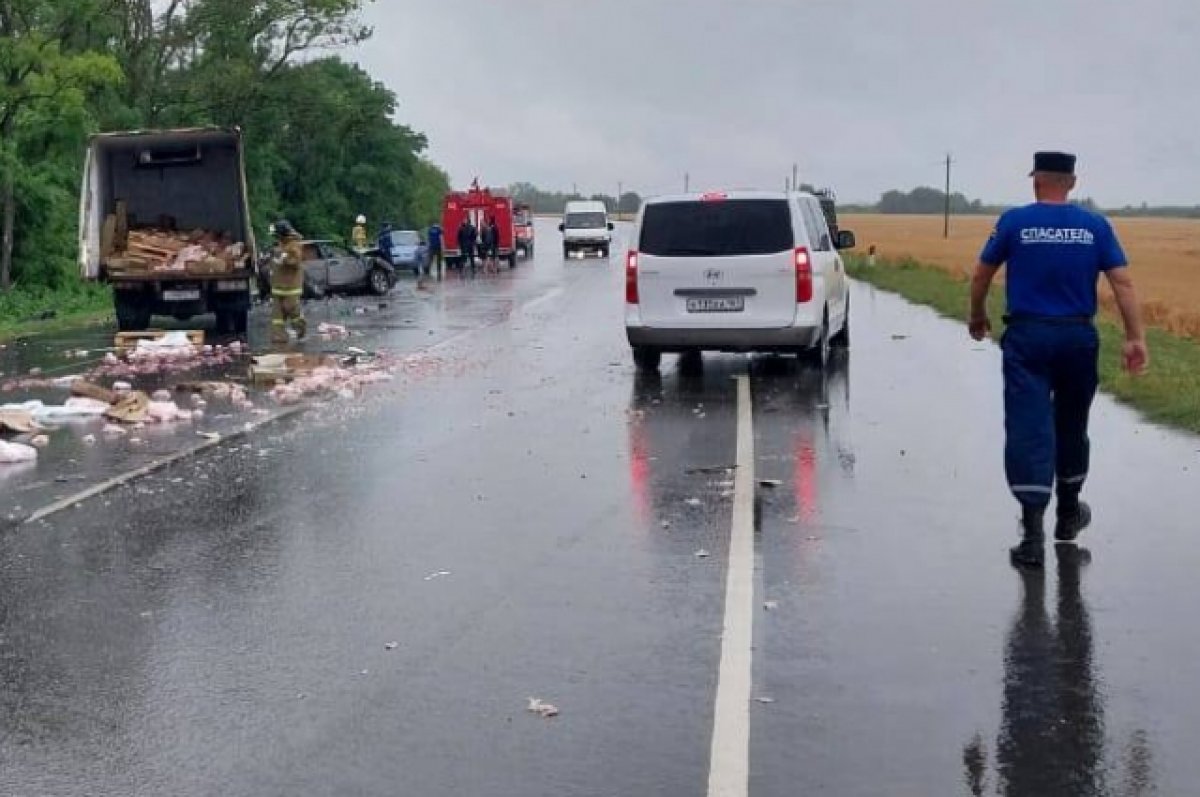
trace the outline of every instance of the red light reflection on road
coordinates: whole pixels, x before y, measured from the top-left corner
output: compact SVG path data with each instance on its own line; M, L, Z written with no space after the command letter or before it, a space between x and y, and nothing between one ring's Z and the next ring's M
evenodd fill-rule
M629 424L630 443L629 460L630 479L634 512L644 528L651 520L651 504L649 491L650 469L650 454L645 432L640 419L634 419Z
M816 520L818 510L817 457L810 428L802 428L796 432L793 446L795 499L797 508L797 517L802 524L810 524Z

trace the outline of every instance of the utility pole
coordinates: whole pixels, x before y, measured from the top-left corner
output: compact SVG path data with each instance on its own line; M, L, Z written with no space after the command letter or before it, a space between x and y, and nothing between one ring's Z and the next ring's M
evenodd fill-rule
M949 234L950 214L951 202L950 198L951 176L951 168L953 161L951 156L948 152L945 162L945 191L944 222L944 238L948 240Z
M792 167L791 188L792 191L799 191L798 172L798 164L793 163Z
M623 182L619 181L618 184L618 190L616 200L616 206L613 211L619 214L621 211L621 203L623 195Z
M690 175L687 173L685 173L684 178L684 192L687 193L690 191Z
M578 194L577 184L573 182L572 187L572 196L577 198Z

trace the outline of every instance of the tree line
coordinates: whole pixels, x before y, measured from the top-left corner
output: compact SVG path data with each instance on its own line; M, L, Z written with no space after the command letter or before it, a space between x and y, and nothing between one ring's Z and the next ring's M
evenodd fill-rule
M255 225L262 238L270 220L286 215L304 234L342 238L360 212L375 222L423 226L438 216L448 176L423 155L428 143L422 134L394 121L399 106L395 94L361 68L328 53L366 40L373 32L357 20L364 0L0 0L0 290L62 290L76 284L76 239L80 180L86 137L97 131L207 126L241 127L245 138L248 188Z
M632 214L638 212L642 199L638 193L631 191L623 192L620 197L601 193L589 194L574 192L547 191L527 182L519 182L509 186L508 191L515 201L530 205L535 213L552 214L561 214L567 202L581 200L594 200L604 202L609 211L613 213Z
M917 187L910 191L892 190L883 193L878 201L872 204L845 204L839 207L846 212L862 212L888 214L943 214L946 206L946 193L940 189L929 187ZM1091 197L1083 197L1074 201L1080 206L1118 217L1153 217L1200 218L1200 206L1153 206L1143 203L1139 206L1101 208ZM950 196L950 212L954 215L996 215L1008 209L1008 205L985 203L978 199L970 199L960 192L952 192Z

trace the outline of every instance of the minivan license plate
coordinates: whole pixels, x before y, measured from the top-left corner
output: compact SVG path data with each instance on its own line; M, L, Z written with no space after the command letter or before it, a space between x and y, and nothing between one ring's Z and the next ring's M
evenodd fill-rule
M162 297L164 301L196 301L200 299L200 290L163 290Z
M686 300L686 308L688 313L729 312L740 312L744 310L744 297L733 297L691 298Z

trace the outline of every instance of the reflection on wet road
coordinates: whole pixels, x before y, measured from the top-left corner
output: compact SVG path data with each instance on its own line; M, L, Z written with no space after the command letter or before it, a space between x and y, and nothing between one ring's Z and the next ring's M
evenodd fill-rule
M392 387L352 413L329 413L318 423L287 422L207 457L180 464L42 524L0 533L0 795L243 795L284 794L560 795L704 794L708 778L737 457L737 376L749 375L757 475L749 795L1128 795L1193 793L1200 766L1192 751L1200 726L1195 687L1200 646L1188 613L1200 556L1194 537L1196 440L1149 427L1107 401L1097 407L1090 564L1064 556L1041 577L1016 574L1004 557L1017 523L1001 477L998 356L931 314L856 285L853 347L824 374L779 357L666 358L661 376L634 374L620 327L620 262L561 261L544 245L536 262L497 279L439 287L409 311L357 318L380 345L420 347L439 340L438 366ZM546 720L526 710L530 697L556 704L561 715Z

